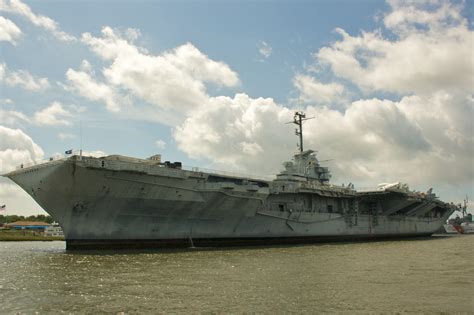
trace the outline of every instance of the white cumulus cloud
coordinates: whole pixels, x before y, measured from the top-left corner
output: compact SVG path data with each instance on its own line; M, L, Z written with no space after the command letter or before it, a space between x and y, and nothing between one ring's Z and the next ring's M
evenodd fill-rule
M95 101L104 102L108 110L112 112L116 112L120 111L121 105L128 103L128 100L119 94L114 87L97 81L91 74L86 71L78 71L71 69L67 69L66 76L69 84L66 89L73 91L90 100ZM81 68L89 71L90 64L83 62Z
M49 17L34 13L28 5L19 0L0 0L0 11L16 14L24 17L30 21L31 23L48 31L52 34L58 39L62 41L73 41L77 39L75 37L61 30L58 23Z
M73 113L69 110L63 107L63 105L59 102L53 102L47 107L35 113L34 117L35 121L38 125L59 126L58 125L68 126L72 125L72 121Z
M20 129L13 129L0 125L0 174L4 174L13 170L20 165L43 159L44 153L40 146L35 143L32 138ZM38 213L42 211L40 206L24 191L17 185L5 178L0 177L0 196L2 204L6 204L8 209L12 209L15 213L28 214Z
M292 151L291 140L293 130L284 124L292 119L292 112L288 109L277 104L270 98L251 98L245 94L238 94L233 98L221 96L212 98L198 110L189 115L182 125L176 128L174 136L180 149L195 158L208 158L220 167L231 167L235 169L257 171L261 173L272 173L287 153Z
M16 39L18 39L22 34L22 32L19 27L10 20L1 16L0 17L0 41L6 41L12 43L14 46L16 43Z
M0 81L11 87L19 86L27 90L34 91L44 91L50 87L49 80L46 78L40 78L32 75L26 70L10 70L4 63L0 63Z
M412 34L423 30L423 28L427 28L431 31L437 32L450 27L461 24L467 25L467 21L462 17L460 5L453 2L439 0L431 1L393 0L387 0L392 10L385 15L383 21L385 26L389 29L398 34ZM431 10L425 8L431 6L436 8Z
M212 84L231 87L239 84L238 76L229 66L222 62L212 60L189 42L172 50L155 55L133 43L141 34L136 30L127 30L124 34L109 27L103 27L101 37L96 37L89 33L83 34L81 41L108 64L102 69L103 82L93 81L87 71L68 70L67 76L72 88L80 94L91 99L96 95L97 100L105 101L109 110L113 111L119 109L115 95L118 93L132 96L151 106L147 108L141 108L133 113L133 108L129 108L136 117L141 111L149 118L149 113L153 111L162 113L165 118L161 121L166 122L168 117L175 115L179 116L207 102L209 97L207 93L206 84ZM90 92L98 90L98 93Z
M339 179L350 179L362 182L382 182L401 180L416 184L439 182L454 184L470 182L474 176L472 161L474 143L472 129L465 120L459 120L459 114L464 113L473 114L473 104L464 104L441 92L429 97L407 96L396 102L386 100L370 99L353 102L344 113L324 107L311 107L306 109L308 114L317 118L306 123L307 146L319 149L324 158L335 159L331 167ZM459 107L455 111L451 109L452 105Z
M474 177L472 162L474 143L471 126L458 120L463 113L473 113L473 104L457 105L466 107L453 112L450 108L455 101L449 95L437 95L430 97L408 96L398 102L376 99L359 100L349 104L344 112L324 107L309 106L304 109L308 116L317 117L304 123L305 148L319 150L322 159L334 159L330 166L337 180L346 182L350 180L373 185L382 182L401 180L420 185L435 181L442 181L451 183L468 182ZM234 98L222 97L211 98L208 104L188 117L183 124L177 127L174 136L180 149L192 157L209 159L218 167L234 168L245 172L249 171L264 175L278 173L284 160L289 160L296 147L297 138L294 134L293 127L284 123L292 120L292 111L267 99L253 99L244 94L238 94ZM425 114L435 106L437 113Z
M0 112L1 122L3 125L10 126L15 126L19 125L23 123L28 123L32 121L26 116L26 115L19 111L2 109L0 107Z
M300 95L299 100L306 103L319 104L331 104L344 102L347 99L345 95L346 94L345 87L341 84L332 82L327 84L320 82L314 78L308 75L299 74L294 77L293 82L294 86L298 89Z
M459 12L460 8L444 1L434 5L435 9L426 8L422 2L409 2L405 5L406 1L391 1L392 9L385 17L384 22L387 29L395 35L394 39L384 36L380 30L365 32L358 36L352 36L342 29L336 30L343 38L329 46L321 48L315 55L317 62L323 65L328 65L335 75L351 81L365 91L378 90L402 94L413 93L429 93L434 90L443 89L454 89L464 91L472 91L472 84L474 80L474 63L472 57L473 32L468 28L468 22Z
M0 143L0 174L2 174L12 170L21 163L29 163L43 158L44 154L43 150L32 140L32 138L19 129L13 129L0 125Z

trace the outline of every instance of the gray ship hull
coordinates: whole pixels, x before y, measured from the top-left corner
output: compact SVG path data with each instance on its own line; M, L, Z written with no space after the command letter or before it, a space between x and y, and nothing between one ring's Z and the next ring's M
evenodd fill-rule
M90 158L75 156L64 160L56 161L17 170L6 175L33 197L63 228L68 249L172 247L306 243L321 241L346 241L428 236L434 233L446 220L455 209L447 204L398 191L387 191L368 193L359 193L346 189L316 186L300 183L256 180L162 167L155 165L118 159Z

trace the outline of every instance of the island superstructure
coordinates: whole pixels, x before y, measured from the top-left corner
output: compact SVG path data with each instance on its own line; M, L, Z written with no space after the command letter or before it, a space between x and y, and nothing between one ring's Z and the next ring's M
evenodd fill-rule
M81 154L28 166L24 165L5 175L21 187L62 226L68 249L133 248L305 243L319 241L358 240L428 236L440 228L457 207L452 204L440 201L430 189L427 193L411 192L407 185L399 183L381 185L370 191L356 191L352 185L340 186L330 184L329 168L321 166L314 151L303 149L303 129L304 113L296 112L294 118L300 140L299 150L291 161L283 163L284 169L272 180L207 171L196 168L186 169L179 163L161 162L160 158L141 159L117 155L90 157Z

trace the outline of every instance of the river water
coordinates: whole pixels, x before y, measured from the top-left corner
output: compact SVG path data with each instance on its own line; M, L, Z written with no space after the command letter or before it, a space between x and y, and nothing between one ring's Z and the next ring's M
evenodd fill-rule
M113 251L91 252L66 252L64 242L0 242L0 313L136 313L243 313L313 313L328 312L365 313L369 312L382 313L408 312L419 313L474 313L474 235L437 237L415 240L313 245L285 247L263 247L209 250L117 252Z

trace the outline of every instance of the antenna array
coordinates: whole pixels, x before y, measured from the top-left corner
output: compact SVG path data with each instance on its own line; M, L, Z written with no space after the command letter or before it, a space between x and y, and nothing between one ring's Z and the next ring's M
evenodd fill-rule
M315 118L316 117L308 117L307 119L305 113L301 111L300 112L296 111L294 115L294 120L286 124L292 123L297 125L299 127L295 129L295 134L300 137L299 138L299 145L297 144L298 147L300 152L303 152L304 148L303 147L303 130L302 126L304 121Z

